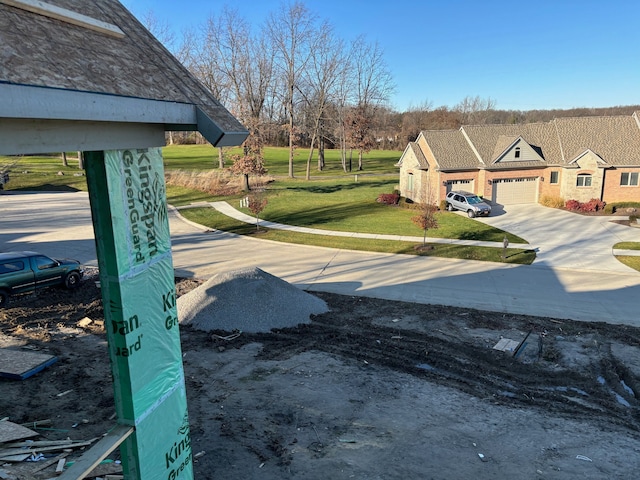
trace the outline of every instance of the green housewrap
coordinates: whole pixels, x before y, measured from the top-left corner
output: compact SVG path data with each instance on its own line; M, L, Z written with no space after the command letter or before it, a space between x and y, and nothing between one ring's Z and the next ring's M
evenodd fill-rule
M154 149L92 152L87 155L87 176L97 246L107 334L114 379L114 386L119 422L136 426L136 432L121 445L124 471L130 474L125 478L156 479L193 479L187 406L177 314L174 273L172 259L164 174L161 149Z

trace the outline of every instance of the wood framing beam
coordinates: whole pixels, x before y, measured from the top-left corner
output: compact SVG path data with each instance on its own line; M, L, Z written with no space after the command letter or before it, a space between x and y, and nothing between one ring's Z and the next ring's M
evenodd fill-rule
M1 3L34 13L95 31L118 38L122 38L126 36L121 29L115 25L92 18L67 9L56 6L40 0L0 0Z

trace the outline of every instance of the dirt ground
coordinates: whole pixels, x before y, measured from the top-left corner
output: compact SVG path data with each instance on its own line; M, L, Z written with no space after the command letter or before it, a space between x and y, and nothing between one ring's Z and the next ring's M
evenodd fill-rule
M331 311L313 318L310 324L264 334L207 333L183 327L181 331L188 396L195 478L201 479L544 479L635 479L640 468L640 329L622 326L579 322L319 293ZM16 299L0 312L0 348L29 348L58 356L58 362L24 381L0 379L0 416L18 424L51 418L52 424L35 439L89 439L103 435L114 425L114 403L99 289L89 277L75 292L55 289ZM33 474L39 463L0 464L0 478L41 479L53 477L53 466ZM520 345L517 355L492 348L503 338ZM177 279L177 291L180 296L199 284L195 280Z

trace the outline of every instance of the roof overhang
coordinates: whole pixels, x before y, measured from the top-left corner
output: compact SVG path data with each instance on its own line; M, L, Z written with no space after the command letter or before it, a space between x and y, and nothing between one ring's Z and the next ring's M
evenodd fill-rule
M10 155L56 151L93 150L124 148L140 148L165 145L164 132L174 130L198 130L213 146L228 146L241 144L247 136L247 131L226 131L222 128L196 105L192 104L34 86L0 83L0 96L3 100L0 104L0 154Z

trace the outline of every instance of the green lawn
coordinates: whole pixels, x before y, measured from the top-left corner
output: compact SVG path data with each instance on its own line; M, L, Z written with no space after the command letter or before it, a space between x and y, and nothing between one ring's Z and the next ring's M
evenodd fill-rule
M364 171L357 172L357 152L353 153L352 171L346 174L342 168L339 150L325 150L325 167L322 172L317 170L317 150L315 150L311 164L310 174L314 177L340 176L353 177L356 173L360 176L374 174L389 174L397 176L398 168L394 166L400 158L402 151L376 150L364 154L363 165ZM163 148L163 153L166 169L205 170L218 167L218 149L208 145L172 145ZM269 175L277 177L283 176L288 177L288 161L289 149L284 147L265 147L263 152L264 158L264 163ZM296 148L294 156L294 177L304 178L306 173L306 167L309 149L303 148ZM232 155L242 153L239 147L224 149L225 162L227 166L232 164Z
M485 261L519 264L531 264L535 258L535 251L526 249L507 249L506 259L502 258L503 248L473 247L457 245L433 243L429 245L430 249L425 250L419 249L422 243L387 240L378 240L296 233L284 230L266 229L262 227L258 230L255 224L248 224L226 216L211 208L205 207L182 209L180 213L186 218L205 227L242 235L255 236L261 239L291 243L355 250L401 254L406 254Z
M640 250L640 242L619 242L619 243L614 244L613 249L634 250Z
M627 256L619 255L615 258L622 263L640 272L640 256ZM614 249L631 250L640 250L640 242L619 242L613 246Z
M312 165L312 181L303 180L308 149L296 149L295 178L288 178L288 149L268 147L265 151L265 162L271 176L275 179L267 188L268 203L261 215L263 219L280 223L330 230L412 236L422 236L424 232L414 225L411 219L418 212L408 208L386 205L375 202L379 194L393 192L398 182L397 161L401 152L391 151L373 151L365 155L364 171L345 174L342 170L338 151L330 150L326 152L326 170L317 173L315 156ZM69 167L63 167L61 157L50 156L0 157L0 167L10 165L11 178L7 188L12 190L73 191L87 189L86 180L75 159L69 154ZM502 242L506 232L488 226L484 223L454 213L440 212L438 216L439 228L428 230L428 237L480 240ZM167 146L163 150L166 170L176 169L206 171L218 165L218 150L208 145ZM276 240L365 250L401 253L415 253L414 244L389 243L377 240L359 240L357 246L352 238L347 244L335 237L326 237L318 235L287 237L280 231L273 231L260 236ZM197 191L177 186L167 186L167 199L170 204L180 206L196 202L223 200L238 208L243 194L221 197L216 197ZM492 249L491 254L476 254L475 247L447 247L437 245L423 254L461 258L499 258L503 249ZM205 209L205 213L210 219L193 220L213 228L241 233L247 226L235 225L231 228L224 226L224 220L215 215L213 209ZM510 243L528 243L515 235L506 234ZM231 155L239 149L225 149L229 165ZM532 262L534 254L526 254L526 263Z

